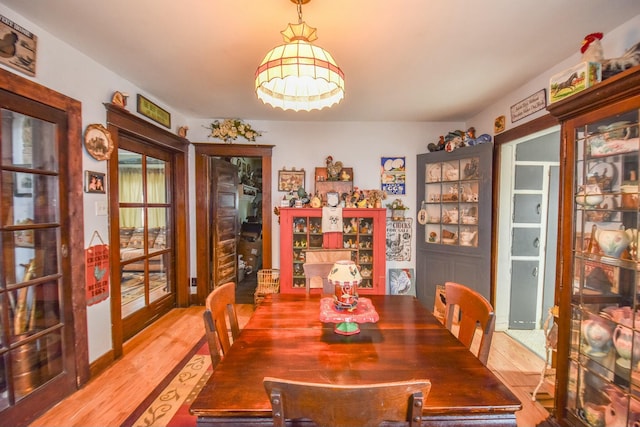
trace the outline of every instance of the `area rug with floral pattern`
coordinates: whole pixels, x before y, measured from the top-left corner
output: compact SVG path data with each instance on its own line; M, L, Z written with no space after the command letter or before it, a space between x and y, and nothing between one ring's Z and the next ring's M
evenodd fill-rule
M196 417L189 413L189 407L212 373L212 369L208 346L204 337L200 341L175 368L138 407L123 423L121 427L137 427L141 426L168 427L188 427L196 425Z

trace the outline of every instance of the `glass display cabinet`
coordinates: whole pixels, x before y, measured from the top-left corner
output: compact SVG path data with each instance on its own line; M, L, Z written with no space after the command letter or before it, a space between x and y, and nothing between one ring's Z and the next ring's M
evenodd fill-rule
M427 164L425 199L422 203L422 207L427 213L426 219L428 224L426 228L427 242L433 244L459 245L476 247L478 243L477 237L478 231L479 173L479 156L474 156L465 158Z
M359 267L363 279L358 288L360 294L384 294L386 285L385 258L386 208L342 208L343 229L339 232L325 233L322 229L322 208L280 208L280 290L284 293L304 293L306 288L303 266L306 260L308 251L318 251L336 249L351 249L351 258Z
M563 156L566 160L561 167L561 200L558 275L561 279L556 290L556 299L560 309L558 322L560 329L557 358L556 416L562 424L581 426L635 426L640 422L640 320L638 234L640 204L638 198L639 149L640 67L636 67L556 104L547 109L562 120Z

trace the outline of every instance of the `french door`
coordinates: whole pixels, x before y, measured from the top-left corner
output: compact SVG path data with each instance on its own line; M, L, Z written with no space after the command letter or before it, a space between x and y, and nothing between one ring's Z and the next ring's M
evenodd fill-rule
M70 245L75 244L82 248L82 241L71 242L69 212L75 210L69 206L80 201L71 195L68 172L70 153L79 151L79 146L72 148L68 136L69 119L66 112L4 90L0 90L1 139L0 150L0 244L1 248L0 265L0 418L3 425L26 425L45 409L72 392L81 379L76 363L76 349L72 294L72 258L81 265L77 250L72 250ZM78 352L82 353L83 346L78 346Z
M121 136L117 153L118 169L118 195L119 200L118 221L120 233L120 270L119 282L121 314L124 341L132 337L157 317L159 312L163 313L175 305L175 276L172 264L174 253L172 226L173 222L172 207L171 155L157 148L148 146L127 136Z
M116 359L123 353L123 343L175 307L188 305L190 292L188 270L189 264L187 242L188 210L187 167L188 141L132 115L121 108L107 105L107 117L108 127L114 142L114 151L109 161L109 171L110 249L112 287L111 312L112 318L113 355Z

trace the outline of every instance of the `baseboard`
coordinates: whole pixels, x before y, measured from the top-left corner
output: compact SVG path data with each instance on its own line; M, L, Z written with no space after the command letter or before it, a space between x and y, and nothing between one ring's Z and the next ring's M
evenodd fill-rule
M94 378L103 371L114 362L115 359L114 354L112 349L91 363L89 368L90 370L90 378Z

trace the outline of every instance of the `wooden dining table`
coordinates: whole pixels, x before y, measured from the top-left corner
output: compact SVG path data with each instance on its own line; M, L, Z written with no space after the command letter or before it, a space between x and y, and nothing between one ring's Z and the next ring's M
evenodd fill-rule
M191 405L190 412L197 416L197 426L263 426L272 424L271 404L263 385L263 377L268 376L301 381L342 384L357 384L409 380L419 378L430 379L432 386L423 408L423 426L516 426L515 412L521 409L521 402L505 385L464 346L412 295L367 295L379 316L378 322L361 324L359 334L346 336L334 333L334 324L319 321L320 296L272 294L261 303Z

